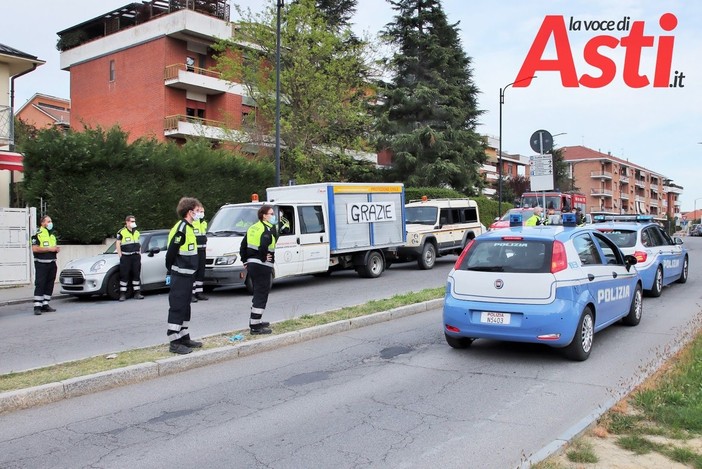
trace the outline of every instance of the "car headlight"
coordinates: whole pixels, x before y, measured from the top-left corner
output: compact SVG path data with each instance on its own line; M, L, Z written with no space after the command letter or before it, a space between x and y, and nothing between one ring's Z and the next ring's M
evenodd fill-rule
M238 258L236 254L225 254L224 256L216 257L214 265L219 266L232 265L236 262L237 258Z
M421 236L417 233L413 233L411 237L410 238L410 243L414 245L419 245L420 243Z
M96 262L89 268L90 272L98 272L102 270L106 263L107 262L103 259Z

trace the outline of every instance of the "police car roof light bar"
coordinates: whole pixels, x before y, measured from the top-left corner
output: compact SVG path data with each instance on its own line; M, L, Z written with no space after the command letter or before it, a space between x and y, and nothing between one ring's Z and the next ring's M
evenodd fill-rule
M522 214L518 213L514 214L510 214L509 220L510 222L510 227L521 226L523 221Z
M561 217L562 225L565 227L573 227L577 226L576 214L572 213L564 213Z
M594 223L599 223L608 221L631 222L636 222L645 223L652 222L654 218L652 215L597 215L593 216Z

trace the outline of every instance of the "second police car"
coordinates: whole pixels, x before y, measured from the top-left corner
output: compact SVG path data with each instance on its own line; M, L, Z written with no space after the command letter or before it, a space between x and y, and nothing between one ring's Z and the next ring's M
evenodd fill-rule
M521 217L516 214L512 220L513 227L487 233L473 240L462 253L448 277L443 314L444 333L447 343L454 348L466 348L479 338L518 342L541 343L564 349L565 355L574 360L586 360L591 352L595 333L620 320L631 326L638 325L642 315L642 281L635 267L636 257L624 254L612 241L596 230L575 227L575 214L564 214L564 226L523 227Z
M641 215L619 216L598 216L594 218L595 223L592 227L603 233L615 243L626 254L631 254L637 258L637 269L641 276L645 292L654 297L660 296L664 286L674 283L686 283L688 275L689 261L689 256L681 238L672 238L655 222L651 216Z

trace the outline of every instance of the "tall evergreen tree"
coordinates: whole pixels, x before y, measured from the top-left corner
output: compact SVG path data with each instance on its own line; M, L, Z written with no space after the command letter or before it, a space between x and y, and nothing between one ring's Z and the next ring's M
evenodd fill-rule
M475 129L482 111L477 109L477 88L472 79L471 59L463 51L458 33L458 23L449 24L439 0L388 0L397 12L393 22L387 24L383 33L387 41L396 49L388 64L393 75L391 83L380 95L379 133L385 137L379 143L393 152L393 176L409 185L448 186L466 193L478 193L484 183L479 176L479 168L486 160L484 143Z

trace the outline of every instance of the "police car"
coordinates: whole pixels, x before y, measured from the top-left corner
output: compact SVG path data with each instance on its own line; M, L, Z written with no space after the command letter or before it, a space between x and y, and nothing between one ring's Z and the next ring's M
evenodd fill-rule
M642 278L644 291L652 296L657 297L661 295L663 287L675 282L686 283L688 276L689 256L681 238L671 238L666 231L653 221L653 217L645 215L624 215L606 216L602 215L593 217L595 223L592 227L603 233L615 243L626 254L631 254L637 258L637 268Z
M448 277L443 313L444 332L447 343L453 348L466 348L479 338L518 342L541 343L563 349L567 357L580 361L588 359L592 349L594 333L620 320L631 327L640 323L642 312L642 281L635 266L637 258L625 254L610 240L599 231L575 227L575 214L563 214L563 226L523 227L521 218L517 213L511 220L512 227L487 233L471 241L462 253Z

